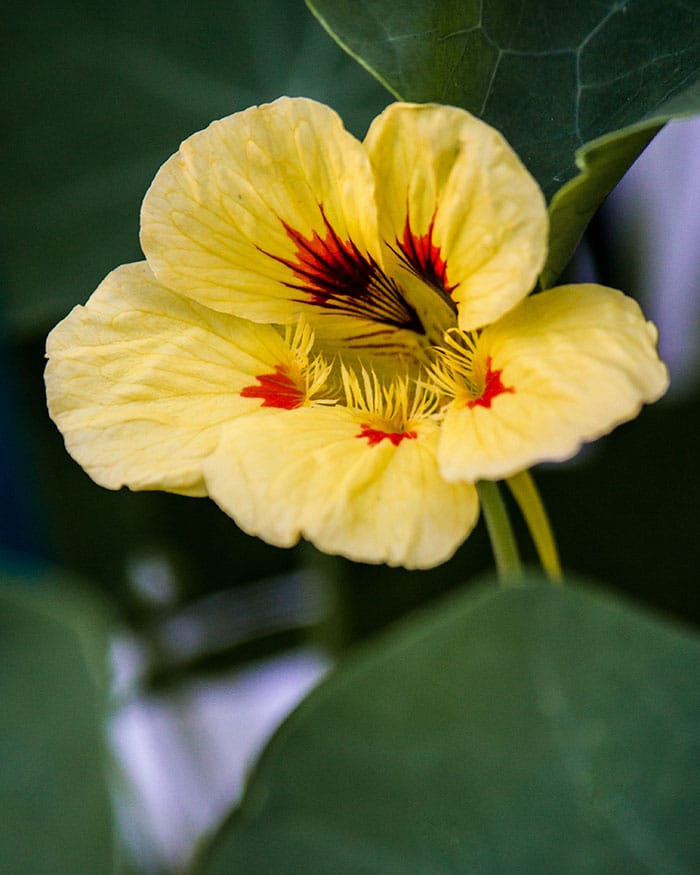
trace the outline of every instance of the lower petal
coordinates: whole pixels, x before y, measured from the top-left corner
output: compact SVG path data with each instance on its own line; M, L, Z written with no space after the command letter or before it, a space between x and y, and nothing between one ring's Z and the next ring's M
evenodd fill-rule
M361 423L357 413L343 408L299 408L283 416L269 417L263 429L253 418L235 421L226 431L216 453L205 463L204 471L208 493L244 530L278 546L293 546L302 535L324 552L342 555L357 561L421 568L431 567L448 559L471 531L478 517L478 498L471 484L448 484L439 474L436 455L438 433L435 426L426 422L409 435L381 434Z
M656 351L657 332L652 323L646 321L636 301L617 291L592 284L556 288L530 297L504 317L484 330L478 340L476 356L498 375L500 390L485 402L456 398L447 409L439 449L440 470L448 480L501 479L543 461L561 461L574 455L583 443L597 438L638 414L643 404L658 400L668 387L668 374Z
M258 410L264 402L260 392L241 397L245 387L258 387L259 375L273 374L288 354L282 335L273 329L212 311L165 290L154 278L145 262L119 267L104 280L85 306L76 307L49 335L47 346L48 363L45 376L49 413L63 434L68 451L96 482L108 488L159 489L190 495L206 495L201 473L201 461L217 448L221 427L240 414Z

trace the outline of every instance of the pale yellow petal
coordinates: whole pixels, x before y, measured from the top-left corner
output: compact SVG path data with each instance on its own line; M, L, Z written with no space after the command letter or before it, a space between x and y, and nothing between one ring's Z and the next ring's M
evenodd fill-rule
M380 257L373 179L369 161L361 143L345 130L339 117L329 108L306 98L281 98L273 103L248 109L212 123L208 128L189 137L159 171L143 202L141 240L149 264L162 284L212 308L262 322L291 322L314 296L307 288L324 281L326 266L346 257L328 252L338 244L372 259ZM354 271L352 262L346 272Z
M365 141L377 181L377 196L381 237L399 253L408 227L411 232L403 253L414 246L413 270L427 254L432 265L416 271L430 283L446 287L457 306L460 327L469 331L499 318L533 289L547 252L548 222L545 200L538 186L500 133L464 110L448 106L392 104L372 123ZM444 271L444 277L436 283L434 274Z
M652 323L646 321L637 303L620 292L593 284L559 287L528 298L504 318L485 329L477 343L476 363L489 361L505 390L483 405L456 398L447 410L439 450L440 469L448 480L501 479L542 461L559 461L573 456L583 443L599 437L638 414L642 405L657 400L668 387L668 374L656 351L657 332Z
M436 457L437 427L429 422L420 425L417 436L395 444L386 439L372 445L366 437L360 437L361 423L357 413L344 408L302 408L262 421L258 418L239 419L226 430L217 452L205 463L204 471L209 495L246 531L279 546L292 546L302 535L324 552L343 555L353 560L417 568L431 567L449 558L473 528L478 516L478 501L475 488L469 484L447 484L439 474Z
M191 495L206 495L201 475L201 461L215 450L222 427L237 415L260 409L261 398L241 398L240 391L288 360L290 353L281 335L270 326L262 326L209 310L164 289L154 278L145 262L120 267L107 277L85 306L76 307L50 334L47 343L48 362L45 375L49 412L64 436L68 451L96 482L108 488L161 489Z

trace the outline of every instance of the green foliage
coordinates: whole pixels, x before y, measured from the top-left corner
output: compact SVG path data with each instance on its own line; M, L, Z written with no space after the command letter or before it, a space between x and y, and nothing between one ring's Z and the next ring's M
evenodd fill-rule
M586 227L602 202L660 128L660 121L649 124L642 123L607 135L582 147L576 152L576 159L580 172L557 191L549 205L550 223L550 244L547 262L541 276L541 283L544 288L550 287L566 267Z
M107 786L107 761L104 748L105 687L104 680L106 653L105 621L91 601L71 592L62 579L30 585L4 575L0 579L0 697L3 705L0 721L0 809L0 868L5 875L71 875L78 873L108 874L113 871L115 847L111 806Z
M175 0L166 6L159 0L128 0L95 4L84 0L68 3L40 0L31 6L12 0L4 9L4 95L5 136L0 181L4 194L0 231L3 241L3 282L8 325L15 332L43 334L76 304L84 302L105 274L119 264L141 259L138 241L139 205L157 169L187 135L230 113L288 94L301 94L331 103L360 134L369 118L387 102L383 90L332 43L301 3L259 0L255 3Z
M253 776L242 807L226 825L196 871L203 875L230 873L399 873L422 875L473 872L500 873L658 873L695 871L700 863L700 782L697 725L700 718L700 643L682 631L659 622L599 592L540 584L536 579L523 588L463 594L397 628L341 666L299 708L274 737Z
M566 265L592 214L663 121L700 111L700 19L696 5L664 0L606 0L573 6L554 0L382 0L307 0L309 6L336 40L401 100L433 101L465 107L503 132L551 200L551 253L542 282L550 284Z

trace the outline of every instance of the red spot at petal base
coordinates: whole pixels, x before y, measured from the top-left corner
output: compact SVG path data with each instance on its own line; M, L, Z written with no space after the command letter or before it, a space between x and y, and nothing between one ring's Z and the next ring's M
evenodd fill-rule
M263 399L262 407L272 407L290 410L301 406L305 399L305 392L298 387L296 383L289 375L282 365L277 365L273 373L261 375L256 377L258 385L245 387L240 393L242 397Z
M368 446L374 446L380 443L383 439L388 439L394 446L398 446L403 439L416 439L418 434L414 431L400 432L388 432L362 424L360 433L355 437L368 439Z
M511 394L515 392L515 388L505 386L501 379L502 370L492 370L492 358L488 356L486 364L486 373L483 391L479 398L466 402L469 409L479 406L490 408L493 400L501 394Z

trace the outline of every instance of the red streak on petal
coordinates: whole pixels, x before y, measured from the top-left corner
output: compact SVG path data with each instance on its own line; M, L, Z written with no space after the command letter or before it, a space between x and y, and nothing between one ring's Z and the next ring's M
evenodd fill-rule
M398 446L403 439L416 439L418 434L414 431L400 432L387 432L362 424L360 433L355 437L368 439L368 446L374 446L378 444L383 440L388 439L394 446Z
M493 400L498 396L505 393L514 393L516 389L504 385L501 379L502 370L492 370L492 358L488 356L486 364L486 374L483 391L480 397L467 402L469 409L479 406L490 408Z
M323 233L313 229L309 238L280 218L287 235L297 248L293 258L282 257L259 247L260 251L292 271L295 281L283 281L284 286L304 293L300 301L334 313L424 334L425 329L415 309L406 299L400 287L394 279L386 274L374 258L360 249L352 239L343 239L330 223L322 206L319 202L319 209L325 228Z
M262 375L255 377L259 385L247 386L240 393L242 397L263 399L262 407L272 407L290 410L301 406L305 399L305 393L297 385L295 381L291 378L282 365L276 365L274 373Z
M435 215L432 219L427 231L423 235L418 235L413 232L410 225L410 219L407 215L402 239L396 241L405 261L416 274L430 284L449 293L455 288L456 284L449 285L447 274L447 262L442 256L440 248L433 241Z
M303 286L310 294L311 302L318 304L325 304L329 298L339 295L350 295L361 296L371 283L374 267L367 257L363 255L351 241L343 241L323 216L327 227L327 232L324 237L314 230L310 238L305 238L302 234L285 223L285 229L289 238L297 245L296 262L285 261L292 269L296 277L303 281Z

